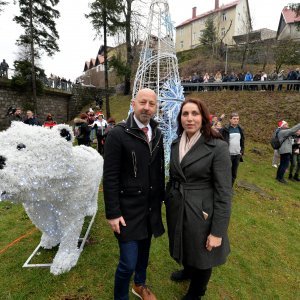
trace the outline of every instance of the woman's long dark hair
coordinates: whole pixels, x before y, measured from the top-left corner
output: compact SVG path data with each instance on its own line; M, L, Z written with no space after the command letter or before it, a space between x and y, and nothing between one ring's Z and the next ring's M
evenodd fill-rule
M187 98L182 104L179 113L177 117L178 127L177 131L178 135L181 135L184 130L182 125L181 122L181 116L183 107L188 103L191 103L196 104L199 110L202 117L202 126L200 131L205 138L206 141L210 140L213 138L222 139L222 135L211 127L209 110L208 109L205 103L201 100L193 98Z

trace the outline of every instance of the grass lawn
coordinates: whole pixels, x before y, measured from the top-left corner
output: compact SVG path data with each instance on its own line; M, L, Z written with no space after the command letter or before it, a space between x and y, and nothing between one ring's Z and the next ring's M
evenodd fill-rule
M271 161L272 153L268 146L260 144L253 144L247 150L244 163L240 164L238 180L254 184L260 188L268 196L262 196L256 192L248 190L239 186L235 187L230 228L229 232L232 251L227 264L214 269L213 273L205 299L300 299L299 286L299 227L300 183L290 181L288 185L281 185L274 180L276 170L271 167ZM58 276L51 275L48 268L22 268L23 264L35 248L39 241L40 235L38 231L32 231L34 227L26 215L21 205L15 205L8 203L0 203L0 253L9 243L29 232L29 235L15 244L0 255L0 299L99 299L107 300L112 299L113 281L114 273L118 259L118 248L117 243L105 220L103 202L103 194L100 187L99 194L99 210L88 241L77 265L69 273ZM159 299L165 300L172 299L179 299L187 289L187 283L174 283L169 280L170 273L179 267L168 255L168 241L166 233L163 237L153 240L148 275L148 282ZM42 250L40 256L35 260L50 259ZM261 151L261 155L255 154L251 150L254 146ZM54 253L50 251L50 257Z

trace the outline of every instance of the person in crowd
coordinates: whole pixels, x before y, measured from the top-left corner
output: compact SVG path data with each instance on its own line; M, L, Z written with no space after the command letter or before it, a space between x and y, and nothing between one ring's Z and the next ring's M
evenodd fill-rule
M81 115L80 113L80 118L75 118L74 121L74 134L77 140L79 146L80 145L90 146L91 141L90 136L91 127L88 124L88 115L84 113L82 113Z
M221 123L225 116L224 112L219 118L217 115L210 115L211 122L211 126L214 126L219 120Z
M285 79L284 70L281 70L278 74L277 76L277 80L280 81L286 80ZM279 84L277 89L278 91L282 91L282 84Z
M104 145L105 131L107 127L107 123L105 119L103 114L99 114L96 119L91 126L93 128L95 128L97 140L98 146L98 150L99 154L103 155L104 151Z
M253 81L253 77L250 71L247 71L246 76L245 74L244 80L245 82L249 82ZM245 85L245 89L250 90L248 89L252 90L251 86Z
M278 182L286 184L288 182L284 179L284 175L289 166L292 154L292 148L293 142L292 135L295 135L300 129L300 123L299 123L295 126L291 128L289 128L289 124L285 121L283 120L278 123L278 127L280 127L280 129L277 134L279 140L281 144L281 147L279 148L280 160L280 164L277 170L276 179Z
M4 58L0 65L0 75L6 77L8 77L8 72L9 66L5 60Z
M208 83L209 82L209 78L210 78L209 74L206 72L203 77L203 81L204 83ZM208 89L207 88L206 86L204 89L204 90L206 93Z
M219 69L214 77L214 81L219 83L223 81L222 80L223 78L220 70Z
M300 171L300 130L298 130L293 138L292 152L291 163L289 173L289 177L287 177L291 180L300 181L299 175ZM294 171L295 168L295 173L293 173Z
M53 120L53 118L52 114L48 113L50 114L47 114L45 122L44 121L43 126L51 129L54 126L58 124Z
M267 81L267 76L266 72L262 72L261 77L261 81ZM261 88L262 91L266 91L266 85L262 85Z
M127 121L119 123L111 130L106 139L104 155L104 171L103 178L104 196L106 217L118 241L120 253L119 263L115 275L114 300L127 300L131 275L135 272L132 292L141 299L152 300L157 299L146 283L146 275L152 234L155 238L164 234L164 229L161 216L161 206L164 199L165 186L163 138L157 122L152 119L157 109L157 97L154 91L147 89L140 89L132 103L133 112L129 116Z
M41 126L41 125L40 121L36 118L31 110L28 110L26 113L26 120L25 118L24 123L30 125L34 125Z
M269 74L268 79L270 81L276 81L278 79L278 75L275 69L274 71ZM269 86L268 84L268 90L270 91L274 91L275 87L275 85L274 84L270 84Z
M9 116L10 120L10 123L14 121L24 122L23 121L22 111L20 107L17 107L15 110L15 112Z
M229 77L229 81L231 82L235 82L240 80L239 79L235 72L233 71L232 71ZM230 86L230 90L231 90L235 89L236 91L240 88L237 86Z
M288 69L287 80L297 80L297 75L295 71L291 69ZM289 91L293 90L293 86L294 88L293 84L288 84L287 86L287 90Z
M245 140L244 131L240 125L239 124L240 118L239 120L239 115L237 112L233 112L230 116L230 121L229 125L225 126L220 131L225 141L228 143L229 147L229 151L231 159L232 165L231 169L232 171L232 187L237 177L237 172L240 160L241 161L242 161L242 157L244 154L244 148Z
M232 191L230 174L231 168L228 146L222 139L220 134L211 128L208 109L202 100L188 98L183 102L177 119L179 136L172 144L170 162L170 177L166 190L166 207L170 254L177 262L183 265L184 269L172 273L171 280L180 281L189 278L190 284L186 295L181 299L190 300L200 299L204 295L212 273L212 268L225 263L230 250L227 232L230 216Z

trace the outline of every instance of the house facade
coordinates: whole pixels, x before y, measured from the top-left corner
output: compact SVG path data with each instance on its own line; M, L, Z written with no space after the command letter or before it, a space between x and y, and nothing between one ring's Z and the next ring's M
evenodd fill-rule
M205 28L205 24L208 18L213 18L215 27L217 32L218 40L228 45L234 45L235 43L233 36L242 35L248 33L251 29L251 20L248 0L238 0L225 5L219 5L219 0L215 0L215 8L212 10L197 16L197 7L192 7L192 18L185 21L176 27L176 51L178 52L195 48L201 44L200 39Z
M284 8L281 13L280 19L277 32L277 39L280 40L292 40L299 41L300 43L300 29L299 31L300 16L297 17L296 12L293 11L287 7L284 7Z

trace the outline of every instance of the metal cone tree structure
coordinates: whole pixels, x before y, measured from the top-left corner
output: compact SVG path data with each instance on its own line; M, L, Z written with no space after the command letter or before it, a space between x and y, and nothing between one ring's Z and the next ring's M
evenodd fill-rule
M158 96L158 111L155 119L159 122L164 135L166 166L169 161L170 146L172 141L177 137L177 116L179 112L181 104L184 99L183 90L180 80L178 70L178 63L176 55L173 35L174 29L169 11L168 0L153 0L151 3L149 16L146 29L146 35L140 56L140 60L135 79L133 91L133 99L141 88L149 88L155 91Z

